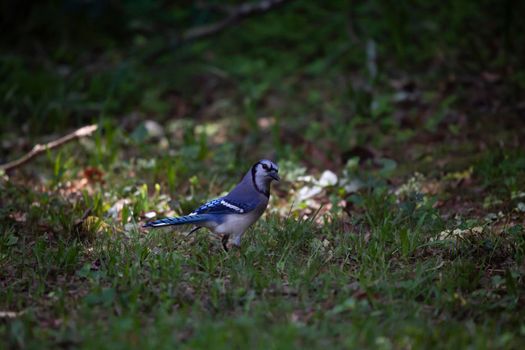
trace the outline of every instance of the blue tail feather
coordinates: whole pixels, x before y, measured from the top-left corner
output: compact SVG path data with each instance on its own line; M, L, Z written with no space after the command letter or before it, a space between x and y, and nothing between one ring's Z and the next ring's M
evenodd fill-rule
M207 221L211 220L210 219L210 215L187 215L189 216L175 217L171 217L161 219L151 222L146 223L143 227L151 227L155 228L176 225L194 224Z

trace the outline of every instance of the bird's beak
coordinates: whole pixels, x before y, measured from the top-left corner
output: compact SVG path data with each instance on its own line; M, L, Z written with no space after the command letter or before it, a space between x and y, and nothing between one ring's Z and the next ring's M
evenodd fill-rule
M278 174L273 172L268 174L271 176L269 177L272 177L275 181L279 182L280 180L280 178Z

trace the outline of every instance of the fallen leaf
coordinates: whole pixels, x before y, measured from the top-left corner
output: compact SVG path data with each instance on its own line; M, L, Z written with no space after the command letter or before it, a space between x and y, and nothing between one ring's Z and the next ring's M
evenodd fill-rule
M311 186L305 186L300 189L297 193L297 202L301 202L305 200L313 197L321 193L322 192L322 188L318 186L309 187Z
M144 215L145 218L147 219L151 219L157 216L157 213L154 211L149 211L151 212L146 212Z
M94 216L89 216L83 221L82 225L83 229L84 229L89 232L94 232L99 233L101 232L109 226L103 221L103 220L98 217Z
M325 187L332 186L336 185L338 181L338 178L336 174L329 170L325 170L322 174L320 178L318 183L321 187Z
M98 168L94 167L87 167L83 170L83 174L86 179L90 182L97 182L102 183L104 182L103 177L104 173Z
M124 206L129 204L132 202L128 199L121 199L114 203L113 205L108 211L108 215L114 219L117 219Z
M27 218L27 213L18 211L12 213L8 216L17 222L22 223L26 222Z

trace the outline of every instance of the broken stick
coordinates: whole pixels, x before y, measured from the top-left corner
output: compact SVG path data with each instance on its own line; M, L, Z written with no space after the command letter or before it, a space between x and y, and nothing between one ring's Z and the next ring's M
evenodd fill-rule
M88 136L97 130L98 126L94 123L93 125L85 126L79 129L74 132L64 136L58 139L45 144L39 144L35 145L31 151L20 158L2 165L0 165L0 171L4 171L7 173L23 165L28 162L35 157L49 150L57 148L73 140Z

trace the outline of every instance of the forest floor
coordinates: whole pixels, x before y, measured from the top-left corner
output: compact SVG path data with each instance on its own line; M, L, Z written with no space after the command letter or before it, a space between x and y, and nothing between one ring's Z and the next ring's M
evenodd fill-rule
M13 171L0 173L0 348L186 348L190 349L273 348L484 349L525 348L525 102L520 100L525 76L512 68L456 69L444 59L414 73L394 68L392 62L374 58L372 41L356 43L361 57L336 41L299 38L305 52L257 51L258 45L248 46L259 59L228 54L227 38L222 43L223 55L206 53L197 69L189 63L182 74L177 62L191 62L184 55L153 65L142 64L116 50L82 58L68 65L38 58L47 65L35 68L32 56L1 57L10 72L0 89L4 99L2 113L13 117L3 124L0 158L4 163L27 153L34 144L50 142L85 124L97 123L96 133L45 153ZM272 158L279 164L282 181L274 186L267 213L244 235L241 249L225 253L219 239L202 230L186 238L189 228L146 230L141 225L149 219L186 214L203 202L228 192L259 158ZM318 44L334 45L327 56L303 65L302 57L316 57ZM260 24L271 38L273 26ZM32 117L22 123L17 120L25 113ZM278 15L264 20L280 23ZM251 34L257 24L246 23ZM291 38L301 32L286 31ZM274 55L279 63L268 64Z
M269 117L259 119L263 132L236 145L217 122L188 124L185 134L177 128L157 130L155 122L147 121L130 134L110 124L94 136L50 152L1 179L0 301L0 330L3 346L36 348L61 346L93 348L146 347L230 348L235 347L266 348L308 347L447 348L518 348L524 344L525 212L525 153L518 147L524 129L480 117L475 121L458 111L454 122L437 126L435 130L410 126L390 132L375 120L361 120L359 127L375 144L351 147L343 154L337 154L338 142L326 138L318 142L301 139L286 127L277 130L271 123L286 123ZM238 147L245 149L270 138L276 147L283 181L274 188L268 212L246 235L239 251L223 252L219 240L202 231L185 238L184 229L143 230L140 226L147 218L187 213L195 206L228 190L262 153L245 151L249 156L237 161L231 154Z

